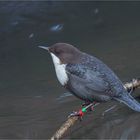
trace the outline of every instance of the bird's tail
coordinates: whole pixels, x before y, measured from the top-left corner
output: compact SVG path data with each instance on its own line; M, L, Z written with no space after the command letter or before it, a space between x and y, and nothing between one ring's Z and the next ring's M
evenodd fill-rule
M127 94L124 95L118 98L114 98L117 100L121 102L122 102L133 110L139 112L140 112L140 103L135 100L131 95Z

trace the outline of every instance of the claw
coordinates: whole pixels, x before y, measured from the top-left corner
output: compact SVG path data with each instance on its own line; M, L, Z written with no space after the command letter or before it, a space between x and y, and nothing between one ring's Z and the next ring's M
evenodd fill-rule
M79 110L80 111L75 111L71 113L68 117L69 119L71 117L78 116L80 120L82 120L82 116L83 118L85 112L89 111L93 111L93 107L97 104L95 103L91 103L89 104L85 107Z
M81 122L83 115L84 117L84 112L80 109L79 111L75 111L71 113L68 117L68 118L76 116L78 116Z

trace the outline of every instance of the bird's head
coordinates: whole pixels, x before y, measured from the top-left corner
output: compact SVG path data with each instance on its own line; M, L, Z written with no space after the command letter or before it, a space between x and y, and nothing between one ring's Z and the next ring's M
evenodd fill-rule
M79 58L80 58L81 54L80 50L79 50L73 46L69 44L63 43L57 43L49 47L40 46L38 47L42 48L46 50L49 50L47 51L51 54L53 61L54 62L60 64L76 63Z

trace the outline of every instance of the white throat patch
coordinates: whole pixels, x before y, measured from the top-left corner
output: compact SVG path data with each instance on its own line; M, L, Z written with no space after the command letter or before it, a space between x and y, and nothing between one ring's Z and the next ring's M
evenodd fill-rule
M68 77L65 69L66 65L67 64L61 64L60 59L52 53L50 53L52 57L53 61L55 67L56 75L59 81L62 85L65 85L67 83L68 79Z

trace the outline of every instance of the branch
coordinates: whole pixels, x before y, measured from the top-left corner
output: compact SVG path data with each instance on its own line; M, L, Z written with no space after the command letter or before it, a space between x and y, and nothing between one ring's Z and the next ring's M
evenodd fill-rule
M68 120L62 124L62 125L51 138L51 140L53 140L57 139L57 140L63 137L63 136L71 126L73 126L79 118L78 116L76 116L68 118ZM129 92L129 91L133 91L137 88L140 88L140 78L136 79L134 79L130 82L128 82L124 84L124 88Z
M128 92L132 90L133 92L136 88L140 88L140 78L136 78L138 79L132 79L132 81L130 82L125 83L124 86L124 87Z

